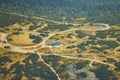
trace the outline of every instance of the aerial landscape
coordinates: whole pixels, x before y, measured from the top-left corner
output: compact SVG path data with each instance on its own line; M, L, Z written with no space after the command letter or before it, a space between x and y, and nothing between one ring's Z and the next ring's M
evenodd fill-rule
M120 80L120 0L0 0L0 80Z

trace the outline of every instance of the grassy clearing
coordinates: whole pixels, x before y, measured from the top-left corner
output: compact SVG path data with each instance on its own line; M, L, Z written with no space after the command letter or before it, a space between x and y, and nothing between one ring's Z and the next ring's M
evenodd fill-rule
M33 40L29 38L29 33L25 32L26 33L21 33L17 35L12 34L7 37L8 40L11 39L11 41L9 41L10 44L18 46L29 46L34 45Z

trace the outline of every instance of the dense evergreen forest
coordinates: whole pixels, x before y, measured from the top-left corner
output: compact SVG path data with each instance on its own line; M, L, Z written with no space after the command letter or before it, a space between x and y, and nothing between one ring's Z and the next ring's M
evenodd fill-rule
M46 16L51 19L59 20L63 17L66 17L67 19L76 18L86 17L88 19L84 22L97 22L113 24L120 24L120 0L0 0L0 11L11 12L16 12L27 15L34 16L34 15L39 16Z

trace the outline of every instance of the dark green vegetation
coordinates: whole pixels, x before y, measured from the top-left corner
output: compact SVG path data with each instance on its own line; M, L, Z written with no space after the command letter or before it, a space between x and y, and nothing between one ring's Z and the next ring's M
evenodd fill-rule
M45 31L52 30L56 30L57 29L61 31L69 29L70 26L62 25L58 25L51 23L53 24L49 23L47 28L46 26L43 30Z
M37 28L37 26L35 24L34 26L30 26L29 30L33 30Z
M0 64L1 66L5 64L6 62L13 62L9 59L9 57L6 56L0 57ZM1 68L0 68L1 69ZM1 71L1 70L0 70Z
M120 0L51 0L53 1L49 0L0 0L0 9L1 11L16 12L32 16L34 15L41 16L48 16L46 17L52 18L58 20L65 16L70 22L71 17L76 18L85 17L88 19L84 22L90 21L91 22L99 22L113 24L119 24L120 22ZM5 19L6 17L3 17L3 21Z
M59 65L58 61L60 61L61 57L57 56L53 56L52 55L48 56L43 56L43 58L45 61L46 62L49 64L49 63L52 64L52 68L53 66L54 68L58 66Z
M78 30L76 31L75 31L77 35L78 38L82 38L86 36L86 34L82 33L82 32Z
M21 33L19 32L14 32L11 34L15 35L19 35Z
M11 65L9 69L8 69L2 66L4 66L8 63L6 62L11 62L11 61L7 56L1 57L0 58L1 62L0 60L0 66L1 64L0 69L0 74L3 74L3 76L4 74L3 79L6 79L7 76L5 75L12 74L17 74L10 80L22 80L22 77L25 76L29 79L32 80L34 80L34 77L39 77L44 79L45 80L54 80L52 79L57 80L57 78L55 74L50 70L50 68L43 64L44 63L38 60L39 58L36 54L33 54L29 55L25 60L24 58L23 63L24 63L26 64L21 64L19 61ZM32 63L29 62L31 61Z
M87 44L83 42L83 43L78 44L77 46L79 49L79 50L84 51L88 50L84 47L89 45Z
M120 49L116 50L119 52L120 52Z
M117 61L112 58L107 58L107 61L111 63L114 62L115 62Z
M118 40L116 41L119 41L120 43L120 37L116 39Z
M77 70L81 69L85 67L89 64L89 61L78 61L80 62L76 63L76 68Z
M120 33L119 30L115 29L116 28L112 28L108 30L103 31L105 30L101 31L96 31L96 34L94 35L88 34L83 31L78 30L74 32L77 34L75 36L80 39L81 39L88 36L89 37L88 40L85 41L79 44L75 45L71 45L66 47L68 49L78 48L77 51L79 53L86 51L88 49L85 47L91 46L89 47L90 49L91 54L92 52L95 53L100 53L107 54L106 50L111 50L116 48L119 47L119 41L120 41L119 37ZM71 37L75 35L71 34L73 33L69 34L65 37L69 38L73 38ZM76 42L72 42L69 44L74 43ZM109 40L112 39L114 40Z
M28 28L30 29L28 30L34 30L43 25L44 23L44 22L40 20L30 19L29 17L28 21L30 21L34 24ZM38 27L37 23L39 23L40 21L41 23Z
M95 74L98 79L99 77L99 80L118 80L112 71L108 70L108 66L102 65L100 65L97 69L93 70L92 70Z
M118 38L120 34L119 32L120 30L114 29L108 29L110 30L101 31L97 31L96 37L103 38L108 38L106 37L114 38ZM116 33L117 33L117 34L116 35Z
M25 18L15 15L6 14L4 13L0 13L0 27L6 27L10 25L17 23L15 22L20 23L25 22L27 20Z
M42 38L38 35L39 36L33 35L28 36L31 38L29 39L33 39L33 43L37 43L36 44L41 42L42 40Z
M103 40L99 40L97 41L99 45L103 45L106 46L107 49L115 48L119 46L119 44L115 41L111 41Z
M108 49L105 47L104 46L99 48L95 46L92 46L91 48L92 50L91 51L95 52L99 52L97 53L102 52L103 54L104 50ZM107 53L106 52L106 54L107 54Z
M4 46L4 48L9 49L11 47L9 46Z
M120 71L120 62L116 62L118 63L115 63L116 69L114 70L119 71Z
M82 72L77 75L80 76L82 78L88 77L86 76L88 75L84 72Z
M15 23L19 23L23 28L24 26L24 22L27 26L27 24L31 23L34 25L30 25L29 29L31 32L37 28L37 32L41 33L40 34L36 36L31 34L30 37L33 41L35 43L40 43L42 40L41 36L45 37L49 35L49 33L55 30L58 30L63 31L73 27L73 26L69 25L55 24L48 21L39 20L31 18L31 17L35 16L47 18L51 20L56 20L66 22L70 22L75 23L73 22L84 24L82 23L90 22L95 23L93 22L102 23L107 23L113 25L120 25L120 0L0 0L0 28L4 27L8 27L3 30L3 31L8 32L6 31L10 31L9 25L13 25ZM34 54L30 54L28 51L28 57L21 61L23 62L21 63L18 58L17 61L7 68L9 64L13 62L10 57L6 56L0 56L0 79L2 73L2 78L9 77L7 76L13 74L16 76L13 76L12 80L21 80L23 76L25 76L30 80L34 80L34 77L39 77L43 79L44 80L57 80L57 79L56 75L52 72L50 68L41 62L38 55ZM96 36L89 34L79 30L75 31L76 35L70 33L66 36L69 40L70 39L74 36L75 36L80 39L84 38L88 35L88 40L75 44L66 46L67 49L72 50L76 50L78 54L77 55L81 58L90 58L82 55L83 52L88 50L89 47L91 55L93 53L92 52L100 55L100 53L107 54L103 56L112 55L108 54L113 51L118 47L120 46L119 41L120 43L120 31L119 29L111 28L112 29L101 31L97 31L95 35ZM115 75L119 75L116 73L120 71L120 62L116 62L116 60L112 58L107 58L107 59L103 61L112 65L116 64L115 65L115 71L105 65L99 65L103 63L93 64L92 72L94 72L96 76L99 80L118 80ZM42 56L43 60L52 67L53 67L58 74L62 79L65 78L64 80L69 80L70 75L65 72L67 72L67 68L66 68L71 60L67 60L55 55L51 55L47 56ZM75 67L76 70L80 70L86 67L89 67L90 62L86 60L82 61L83 60L79 60L78 62L74 61ZM80 73L76 75L84 78L88 77L87 73L83 72ZM14 28L14 33L11 34L18 35L20 34L21 33L16 31L22 31L22 27L17 30L16 29L18 28ZM27 18L18 15L10 14L7 13L19 13L23 15L27 15L29 17ZM83 18L83 17L87 19L82 21L83 20L78 21L75 19ZM13 47L5 46L4 48L8 49ZM62 35L61 39L65 39L65 35ZM43 29L44 23L48 24ZM69 44L75 43L74 41L70 41ZM64 17L67 18L64 20L60 20ZM12 39L7 40L12 42ZM40 24L36 24L40 22L42 23ZM116 50L120 52L120 49ZM10 55L12 55L15 57L14 55L10 53ZM60 34L56 34L55 37L58 35ZM75 28L79 26L75 26L74 25ZM119 55L118 53L118 57L119 59Z

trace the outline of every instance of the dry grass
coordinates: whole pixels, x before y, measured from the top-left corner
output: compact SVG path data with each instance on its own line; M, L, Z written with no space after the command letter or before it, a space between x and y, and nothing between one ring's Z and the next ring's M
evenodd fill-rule
M12 39L12 41L10 41L10 45L11 44L18 46L29 46L35 44L32 42L33 40L29 38L29 33L25 32L27 33L21 33L18 35L10 35L9 34L8 39Z

